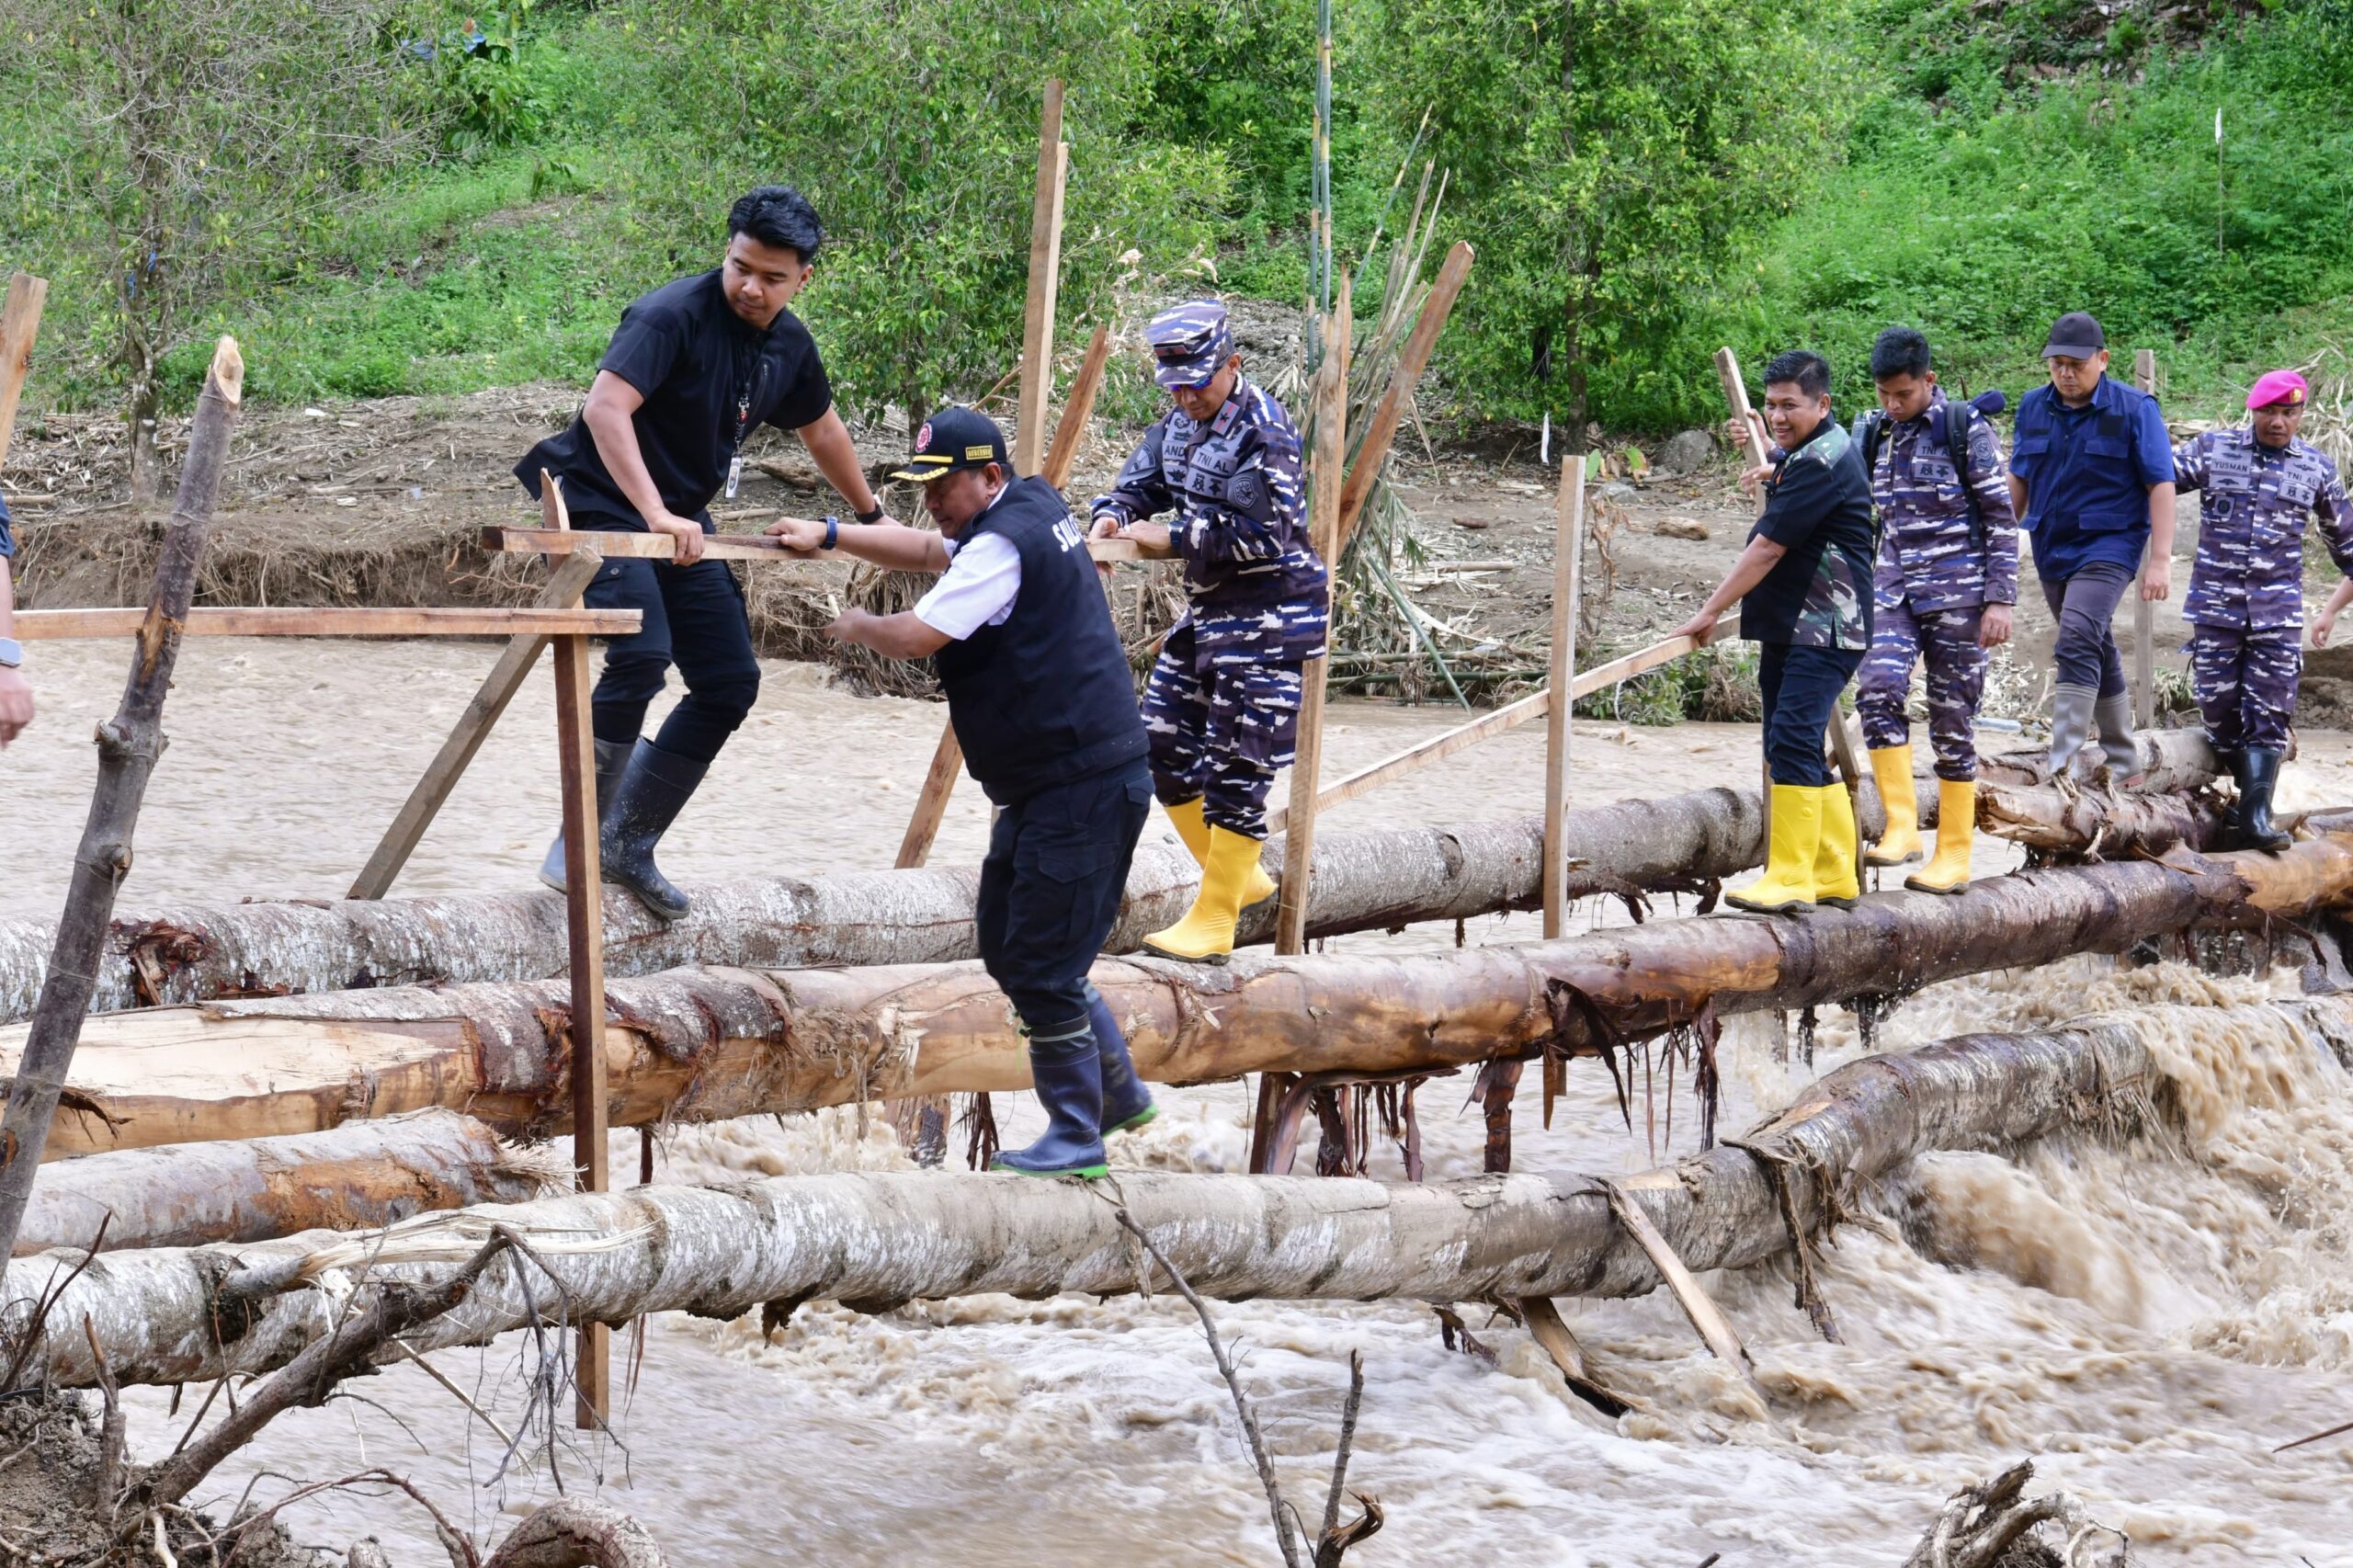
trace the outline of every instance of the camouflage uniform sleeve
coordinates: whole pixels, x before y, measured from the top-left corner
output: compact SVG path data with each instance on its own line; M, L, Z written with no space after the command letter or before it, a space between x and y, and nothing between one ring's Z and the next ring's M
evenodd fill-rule
M2209 462L2209 446L2205 437L2198 436L2182 442L2173 449L2175 482L2179 491L2186 492L2202 489L2207 480Z
M1261 424L1227 483L1227 501L1222 506L1197 504L1172 540L1178 552L1188 560L1221 564L1274 562L1284 556L1303 518L1301 446L1295 433L1279 426Z
M2353 506L2349 506L2347 489L2332 460L2322 458L2324 479L2313 510L2320 522L2323 542L2342 574L2353 578Z
M1094 498L1089 506L1089 516L1108 515L1116 517L1122 527L1175 508L1176 500L1165 484L1162 471L1162 445L1165 432L1165 421L1150 426L1142 443L1128 459L1108 491Z
M1972 422L1969 437L1972 486L1985 538L1984 603L2014 605L2018 597L2018 533L1998 437L1991 426L1981 419Z

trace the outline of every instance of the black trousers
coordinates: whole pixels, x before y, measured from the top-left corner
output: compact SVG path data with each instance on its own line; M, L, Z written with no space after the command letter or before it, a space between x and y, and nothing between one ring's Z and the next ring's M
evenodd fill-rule
M633 744L642 730L646 709L665 687L666 671L675 663L688 692L665 720L654 744L665 752L703 764L712 760L748 713L758 695L760 677L742 590L726 562L707 559L687 566L646 559L607 560L583 595L589 608L638 608L643 617L641 631L608 643L603 671L591 699L595 737L608 744Z
M2094 687L2101 699L2114 698L2127 691L2126 676L2111 625L2118 604L2137 582L2138 573L2132 566L2100 560L2086 563L2066 578L2041 577L2040 584L2045 601L2058 625L2053 652L2059 684Z
M1854 676L1866 652L1761 642L1758 676L1763 710L1763 745L1773 784L1822 787L1833 781L1824 756L1824 736L1839 694Z
M985 970L1008 996L1019 1018L1034 1032L1064 1025L1087 1014L1086 976L1116 921L1133 852L1147 817L1153 791L1148 762L1142 757L1106 772L1040 791L999 810L981 871L976 915L978 947Z

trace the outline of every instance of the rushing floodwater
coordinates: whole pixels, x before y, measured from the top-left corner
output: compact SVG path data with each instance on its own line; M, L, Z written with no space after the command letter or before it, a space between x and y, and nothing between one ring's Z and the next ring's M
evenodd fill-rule
M2154 1036L2186 1127L2161 1145L2049 1144L2017 1161L1959 1153L1923 1160L1890 1202L1904 1227L1844 1229L1820 1273L1847 1345L1815 1337L1778 1267L1706 1279L1756 1357L1764 1403L1706 1356L1669 1300L1562 1303L1604 1378L1642 1407L1612 1423L1578 1403L1520 1331L1464 1309L1493 1361L1445 1349L1427 1308L1265 1303L1217 1306L1302 1506L1321 1504L1350 1348L1365 1352L1369 1387L1351 1483L1381 1497L1390 1527L1350 1562L1691 1568L1714 1551L1735 1564L1898 1562L1949 1491L2024 1455L2131 1536L2148 1563L2353 1562L2353 1439L2271 1455L2274 1445L2353 1417L2353 1116L2344 1073L2281 1029ZM877 1318L812 1305L767 1344L754 1324L656 1320L613 1442L571 1448L559 1470L640 1515L680 1565L1273 1563L1272 1536L1223 1392L1182 1301L988 1299L921 1305ZM192 643L125 899L340 892L490 657L480 646ZM707 820L776 825L725 841L682 825L665 861L684 877L886 864L938 728L938 708L851 699L778 665L758 711L712 776ZM219 1487L262 1496L379 1464L410 1474L479 1538L554 1490L544 1463L492 1481L503 1443L419 1369L404 1365L330 1407L284 1416ZM12 827L0 843L0 915L53 911L86 795L90 728L119 687L119 645L41 647L40 724L0 760ZM544 678L492 741L403 884L406 891L490 889L529 874L554 805ZM1886 1023L1883 1050L1970 1029L2028 1027L2139 1001L2252 1000L2266 985L2081 960L2046 971L1936 988ZM665 1179L711 1179L900 1164L883 1121L845 1112L683 1131L663 1151ZM1754 733L1697 725L1671 733L1579 729L1578 796L1596 801L1755 776ZM1352 806L1341 822L1444 820L1529 811L1540 800L1540 736L1522 734ZM1585 1063L1547 1133L1529 1096L1515 1132L1523 1169L1610 1171L1650 1165L1640 1109L1630 1138L1602 1073ZM1233 1085L1174 1095L1175 1114L1115 1150L1115 1159L1173 1169L1237 1169L1245 1155L1245 1093ZM335 1494L289 1511L299 1537L338 1547L372 1531L404 1565L446 1561L414 1504ZM1772 1062L1762 1019L1727 1030L1726 1128L1782 1105L1807 1075ZM1432 1177L1475 1172L1483 1131L1459 1077L1426 1086L1420 1107ZM1329 752L1344 768L1445 725L1448 713L1343 706ZM436 1365L510 1426L524 1347L514 1340ZM2343 800L2343 744L2308 736L2290 798ZM153 1453L174 1441L160 1391L134 1394L134 1444ZM972 858L985 825L973 794L950 816L938 858ZM1845 1015L1828 1016L1818 1071L1857 1050ZM1672 1153L1695 1146L1687 1083L1677 1096ZM1526 918L1475 923L1471 941L1523 938ZM1451 927L1349 940L1451 943ZM632 1134L614 1141L615 1171L635 1170ZM2001 846L1980 842L1981 873L2009 863Z

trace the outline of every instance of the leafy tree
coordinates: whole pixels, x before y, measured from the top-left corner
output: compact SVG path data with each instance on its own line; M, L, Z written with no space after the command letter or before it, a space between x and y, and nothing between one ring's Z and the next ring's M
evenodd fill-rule
M1711 380L1682 332L1692 310L1770 219L1789 210L1839 135L1847 110L1838 37L1821 34L1839 13L1749 7L1723 0L1391 0L1362 48L1391 125L1404 133L1431 108L1433 148L1454 179L1447 199L1455 226L1479 248L1479 260L1450 331L1457 385L1489 413L1560 418L1578 447L1588 418L1631 426L1697 417Z

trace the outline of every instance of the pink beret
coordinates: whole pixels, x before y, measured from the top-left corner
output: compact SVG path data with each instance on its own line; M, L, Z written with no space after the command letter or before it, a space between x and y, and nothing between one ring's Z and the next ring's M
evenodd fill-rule
M2299 404L2305 401L2309 389L2305 379L2292 370L2280 369L2265 373L2254 384L2246 399L2246 408L2253 410L2280 403Z

